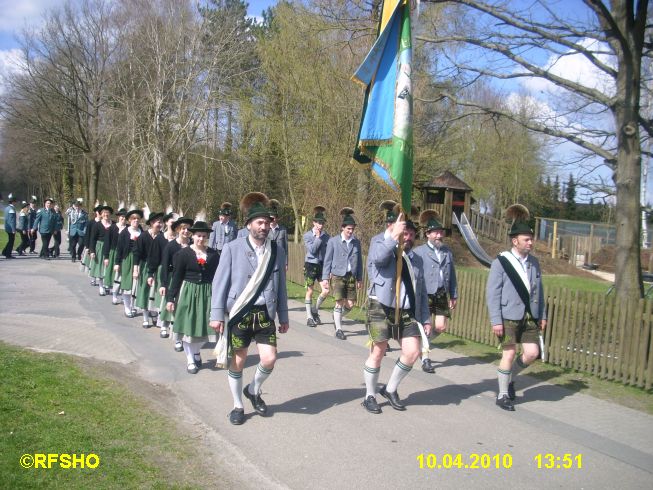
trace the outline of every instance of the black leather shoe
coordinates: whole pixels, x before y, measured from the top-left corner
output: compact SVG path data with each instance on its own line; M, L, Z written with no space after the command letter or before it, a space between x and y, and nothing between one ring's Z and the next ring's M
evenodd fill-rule
M236 425L241 425L243 424L245 420L244 409L240 408L234 408L230 413L228 417L231 424Z
M321 319L318 312L312 312L313 319L317 325L321 325L322 324Z
M175 344L174 350L177 352L182 352L183 350L183 345L181 341L177 341Z
M344 333L341 329L337 329L339 330L336 330L335 337L341 340L346 340L346 337Z
M402 404L397 392L390 392L386 391L386 387L385 385L381 387L379 392L383 397L387 399L392 407L396 410L401 411L405 411L406 409L405 405Z
M515 411L514 405L510 399L507 395L505 395L500 398L496 398L496 405L500 407L502 409L508 411Z
M378 414L382 413L382 409L381 408L378 404L374 396L370 395L365 398L361 404L367 411L374 414Z
M435 373L435 368L433 365L431 360L427 358L422 363L422 369L424 372L432 374Z
M243 393L248 400L252 403L253 407L258 414L265 415L267 412L267 406L259 394L254 395L250 394L249 389L249 384L243 389Z
M515 389L514 386L514 382L511 381L508 386L508 398L512 401L514 401L516 397Z
M190 362L187 366L187 372L190 374L196 374L198 371L199 370L196 364L192 364Z
M308 327L316 327L317 324L313 318L307 318L307 322L306 323Z
M199 370L202 366L202 361L201 356L199 353L193 355L195 364Z

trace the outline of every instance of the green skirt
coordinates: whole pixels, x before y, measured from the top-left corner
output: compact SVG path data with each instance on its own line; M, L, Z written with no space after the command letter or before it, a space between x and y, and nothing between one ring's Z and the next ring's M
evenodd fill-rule
M146 265L147 264L143 263L140 269L140 273L138 279L135 296L136 296L135 305L138 308L145 309L149 309L150 301L150 287L147 283L147 278Z
M91 277L96 278L101 278L104 276L103 253L103 242L99 241L96 244L95 258L90 263L91 272L90 273Z
M114 248L109 251L109 262L105 269L104 277L103 278L105 287L112 287L114 282L115 272L113 269L115 264L116 249Z
M209 322L211 305L211 295L212 287L211 283L201 283L199 284L183 281L175 309L175 316L173 332L183 335L184 341L191 342L207 341L212 342L216 340L216 332L208 326Z
M126 257L122 261L120 273L121 280L120 283L120 288L123 292L127 293L132 291L133 287L133 279L132 275L133 271L133 253L130 251Z
M160 287L161 283L161 266L159 266L156 273L154 277L155 280L152 292L151 292L150 296L154 298L151 309L158 309L163 312L160 308L162 297L159 292ZM165 311L165 303L163 308Z
M175 318L175 313L171 312L166 309L167 301L165 297L160 296L157 289L156 298L160 298L159 303L159 317L161 321L174 322ZM159 283L160 285L160 280L161 266L159 269Z
M90 256L88 252L88 248L84 248L83 253L83 258L82 263L84 267L89 268L90 266Z

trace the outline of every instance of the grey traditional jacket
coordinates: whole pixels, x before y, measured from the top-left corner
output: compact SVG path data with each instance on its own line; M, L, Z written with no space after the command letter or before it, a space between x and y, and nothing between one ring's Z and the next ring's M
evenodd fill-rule
M7 233L16 233L17 223L15 206L12 204L8 204L4 211L4 228Z
M51 209L41 208L37 213L32 229L35 230L42 234L52 233L55 229L57 219L56 213Z
M396 289L396 254L398 242L390 237L386 237L384 232L373 237L370 244L367 262L369 285L368 296L375 298L383 305L391 307L395 301ZM423 260L413 250L407 253L412 265L415 277L415 319L423 324L430 323L430 316L423 269Z
M268 238L269 239L276 241L279 247L283 248L286 255L286 262L287 264L288 250L288 235L286 227L279 224L277 227L273 229L271 228L269 233Z
M439 261L434 250L426 243L415 249L415 253L419 255L422 259L424 264L424 273L427 292L430 296L435 293L439 287L444 287L450 298L455 300L458 296L457 291L457 282L454 264L453 253L449 247L442 245L439 251L440 255Z
M223 249L225 244L230 242L236 239L238 230L234 221L230 219L227 222L223 223L218 220L213 223L212 227L212 231L209 238L209 247L219 251Z
M346 275L350 266L351 274L355 277L357 281L362 281L363 273L362 254L360 241L353 236L349 246L345 242L340 234L330 238L327 244L323 267L322 280L328 280L331 274L342 277Z
M526 311L525 306L499 260L495 258L492 262L486 288L486 297L491 325L503 324L503 320L514 320L518 321L523 319ZM531 311L536 320L546 319L546 313L540 265L536 258L529 255L526 264L526 270L530 285L530 305Z
M79 236L84 236L86 232L86 229L88 221L88 215L86 211L80 208L79 207L76 211L74 207L70 207L66 212L68 219L68 233L70 237Z
M218 267L212 284L211 321L225 321L225 317L233 306L238 296L242 293L250 278L256 270L258 262L256 254L247 237L242 237L226 244L223 249ZM284 323L289 322L286 282L286 257L284 249L278 246L275 266L263 292L268 313L273 320L278 315L279 322Z
M323 264L327 246L330 237L328 234L324 232L318 237L316 237L311 229L303 235L303 239L306 251L305 258L305 263Z

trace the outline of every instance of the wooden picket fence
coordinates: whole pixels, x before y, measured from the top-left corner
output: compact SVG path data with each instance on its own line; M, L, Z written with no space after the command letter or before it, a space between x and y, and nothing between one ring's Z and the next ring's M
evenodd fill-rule
M649 390L653 384L653 300L639 300L624 302L611 295L556 288L546 292L547 298L548 324L545 335L547 363L592 374L602 379L611 380ZM459 299L448 329L448 333L486 345L497 346L497 341L491 330L485 299L486 274L482 271L457 271ZM304 245L289 243L289 257L288 280L300 284L304 283L303 271ZM368 282L365 274L362 294L358 298L357 305L364 307Z

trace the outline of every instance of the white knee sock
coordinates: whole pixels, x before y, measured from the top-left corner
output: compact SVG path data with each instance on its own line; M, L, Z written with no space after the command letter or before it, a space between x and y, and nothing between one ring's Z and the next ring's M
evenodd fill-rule
M269 377L273 370L273 368L266 368L260 363L259 363L256 370L253 382L249 386L249 390L250 394L255 394L260 393L263 382Z
M380 371L380 367L378 368L373 368L366 365L364 367L364 379L366 387L366 398L369 396L376 396L376 388L378 381Z
M234 408L243 408L242 397L242 372L235 372L231 370L228 370L228 380L234 403Z
M335 325L336 330L341 330L342 328L341 324L342 314L342 308L337 306L334 309L333 314Z
M511 378L511 371L507 371L499 369L497 371L499 390L498 398L508 395L508 386L510 382Z
M408 375L412 368L412 366L406 365L399 360L397 360L389 381L386 387L386 392L396 392L399 384L404 378Z
M309 300L307 301L305 301L305 305L307 317L309 319L313 318L312 317L312 312L311 301Z

